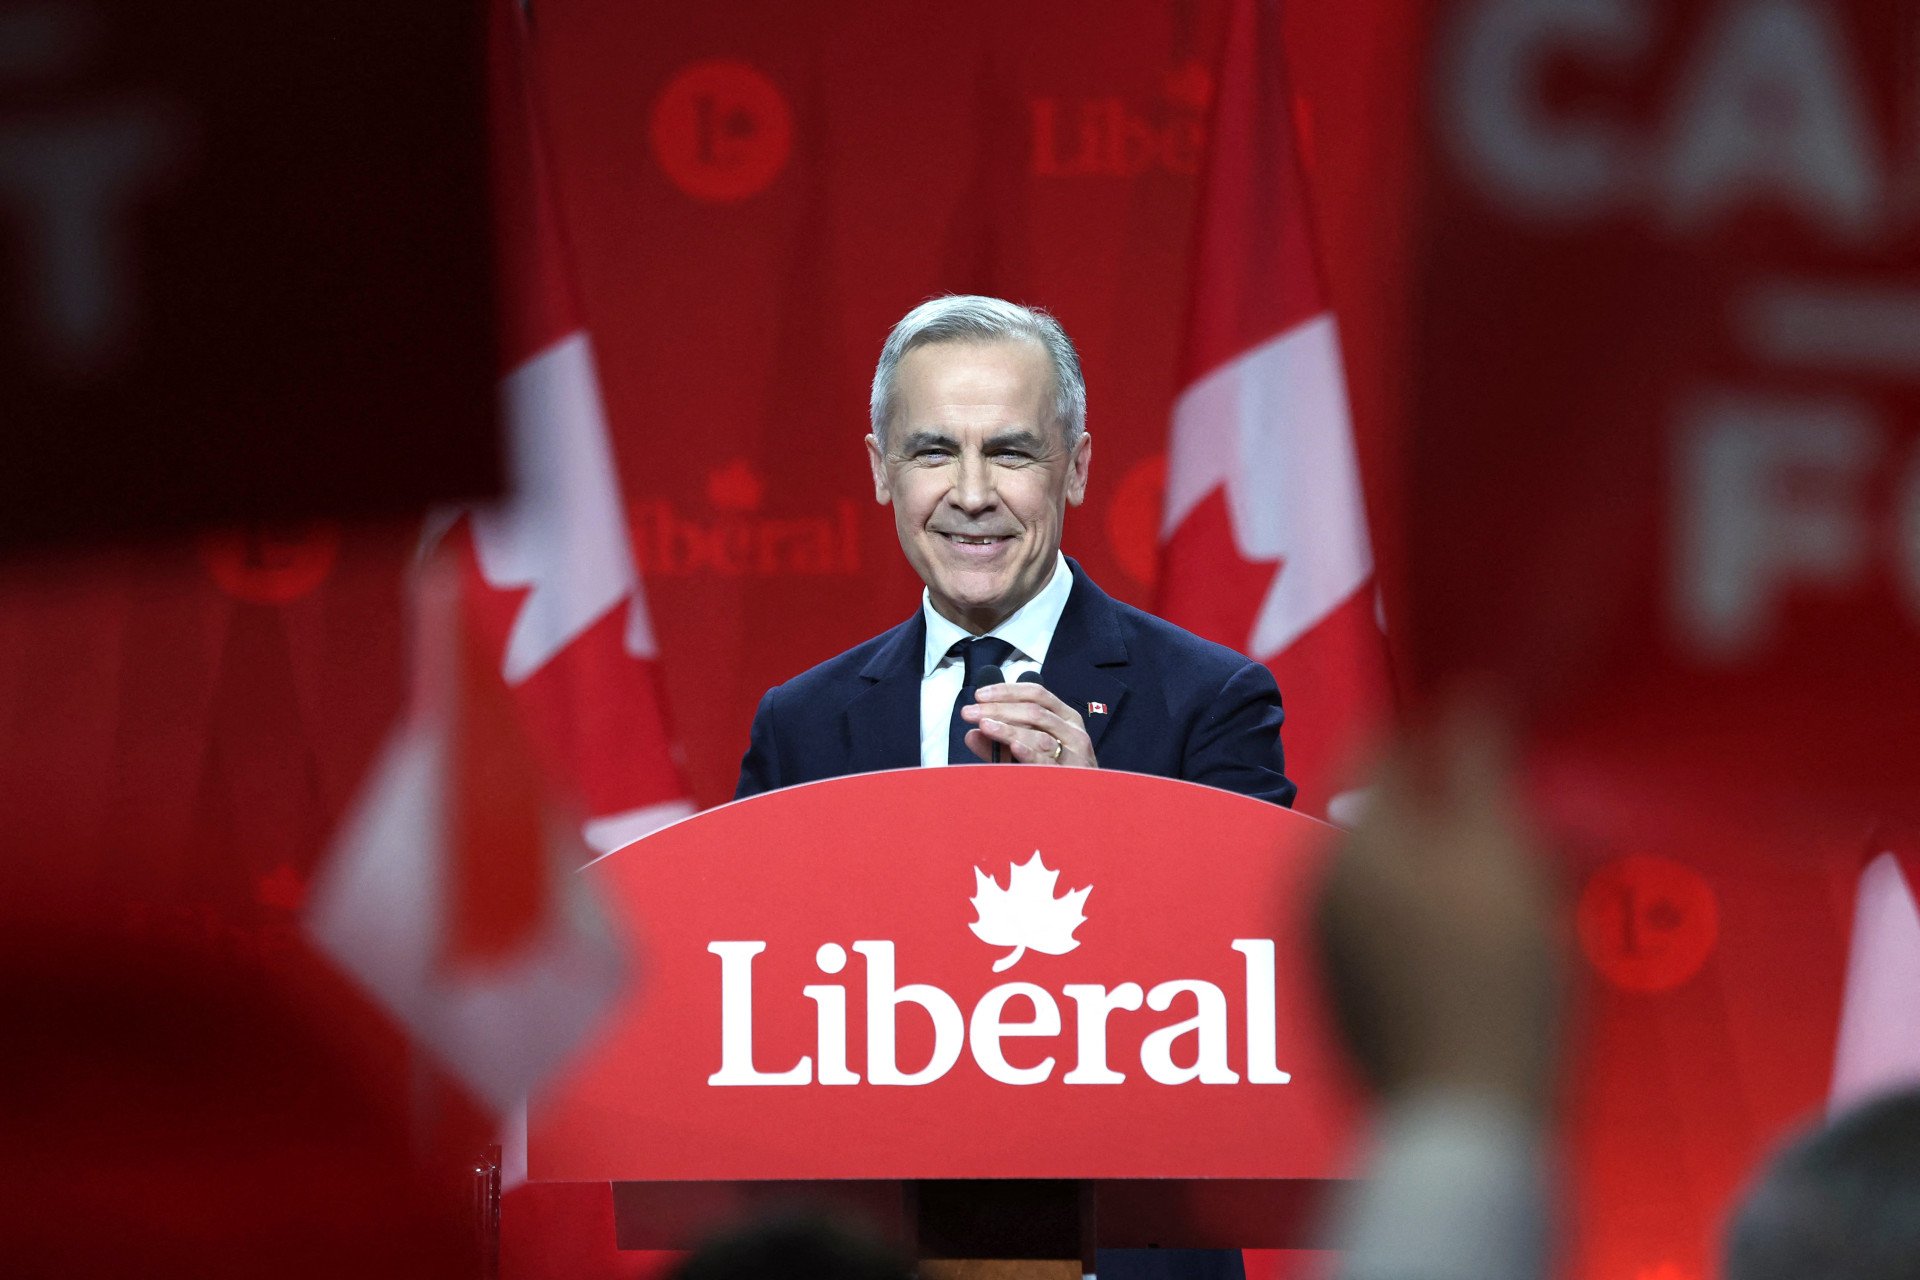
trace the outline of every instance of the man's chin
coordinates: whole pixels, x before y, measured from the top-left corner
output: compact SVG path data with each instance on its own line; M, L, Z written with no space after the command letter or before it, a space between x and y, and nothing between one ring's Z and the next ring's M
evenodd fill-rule
M1027 601L1018 592L1019 582L1017 576L1009 574L990 582L946 580L932 585L932 595L942 614L955 621L966 620L989 627L997 625Z
M982 591L974 590L957 591L949 589L943 590L936 588L935 597L944 600L952 609L971 615L998 613L1008 594L1005 590Z

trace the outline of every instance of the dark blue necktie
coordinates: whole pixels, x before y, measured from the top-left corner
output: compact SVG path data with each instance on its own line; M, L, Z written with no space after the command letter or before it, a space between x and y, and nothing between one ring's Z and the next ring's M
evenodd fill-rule
M954 703L950 718L949 745L949 764L971 764L984 763L964 744L965 735L972 726L960 716L962 709L973 701L979 672L989 666L1002 666L1016 651L1010 643L997 637L992 636L959 640L948 652L949 657L959 656L966 666L962 687Z

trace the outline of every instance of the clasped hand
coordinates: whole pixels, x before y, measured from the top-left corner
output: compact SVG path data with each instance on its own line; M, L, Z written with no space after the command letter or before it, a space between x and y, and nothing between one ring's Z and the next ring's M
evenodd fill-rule
M1005 747L1018 764L1052 764L1093 768L1099 767L1081 714L1038 683L1027 682L986 685L975 692L975 701L962 709L962 718L974 726L965 736L965 745L984 761L991 761L995 744Z

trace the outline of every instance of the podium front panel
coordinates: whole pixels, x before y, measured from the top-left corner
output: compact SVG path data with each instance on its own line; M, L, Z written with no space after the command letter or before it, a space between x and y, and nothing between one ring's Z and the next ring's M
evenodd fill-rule
M620 1182L858 1179L1320 1179L1341 1176L1357 1095L1329 1033L1311 946L1310 897L1332 833L1324 824L1261 802L1187 783L1104 771L985 766L872 774L788 789L702 813L604 857L586 871L631 933L638 976L594 1043L529 1111L529 1170L534 1179Z

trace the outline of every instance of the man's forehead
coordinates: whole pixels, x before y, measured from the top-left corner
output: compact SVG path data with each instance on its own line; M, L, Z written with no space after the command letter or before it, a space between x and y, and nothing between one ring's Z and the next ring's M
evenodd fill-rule
M944 418L956 411L1020 408L1033 410L1039 417L1031 425L1040 426L1051 413L1055 374L1044 347L1034 340L998 339L989 341L943 341L914 348L902 358L897 379L902 417L908 422L928 413Z
M1038 340L1022 338L997 338L993 339L948 339L915 346L901 358L900 372L922 380L933 379L943 381L1012 375L1027 378L1038 376L1051 389L1054 370L1045 347Z

